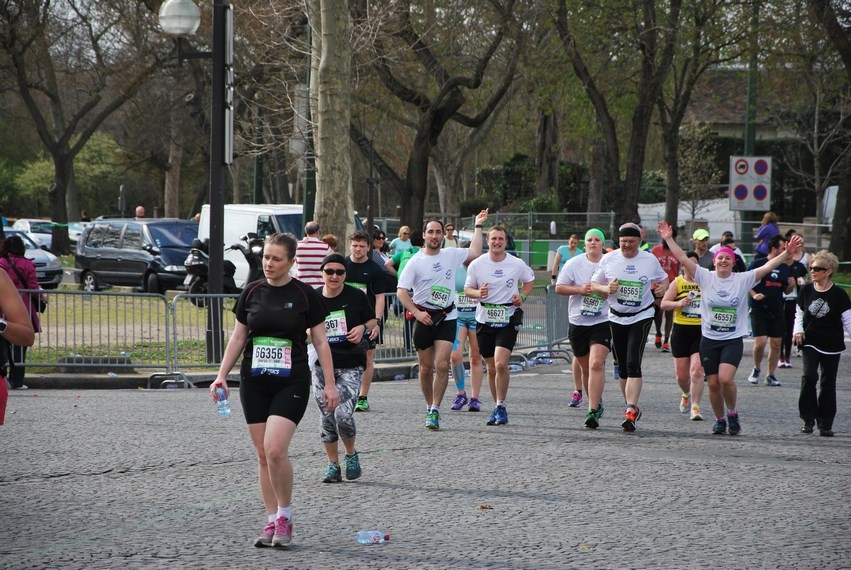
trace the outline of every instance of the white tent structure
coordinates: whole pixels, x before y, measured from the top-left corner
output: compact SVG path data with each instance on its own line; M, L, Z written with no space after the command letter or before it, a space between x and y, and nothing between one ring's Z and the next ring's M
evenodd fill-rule
M728 198L700 201L692 220L691 204L682 202L678 212L678 222L679 234L687 241L696 228L703 228L710 232L710 245L719 242L724 231L732 231L737 238L741 238L742 225L739 211L730 210ZM664 218L665 210L665 202L645 204L638 204L638 210L641 225L646 229L648 236L655 236L657 223ZM669 223L673 224L669 219Z

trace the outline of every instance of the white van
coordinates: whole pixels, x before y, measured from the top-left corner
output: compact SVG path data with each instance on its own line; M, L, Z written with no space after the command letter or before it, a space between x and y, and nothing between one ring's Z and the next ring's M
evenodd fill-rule
M261 239L271 234L288 232L299 238L303 232L303 206L299 204L224 204L224 218L223 241L225 249L224 258L231 261L236 267L234 278L236 285L241 288L245 285L249 268L244 256L238 251L227 250L230 246L240 241L240 236L255 232ZM210 238L209 224L210 206L206 204L202 206L200 224L198 235L199 239Z
M264 238L274 233L292 233L298 240L302 237L304 229L303 204L224 204L224 215L223 241L225 249L224 259L230 260L236 267L234 280L237 287L244 287L250 268L241 252L226 249L240 241L240 236L253 232L260 238ZM203 240L210 237L209 225L210 205L205 203L202 207L198 235L199 239ZM353 217L353 224L356 229L363 229L363 225L356 211Z

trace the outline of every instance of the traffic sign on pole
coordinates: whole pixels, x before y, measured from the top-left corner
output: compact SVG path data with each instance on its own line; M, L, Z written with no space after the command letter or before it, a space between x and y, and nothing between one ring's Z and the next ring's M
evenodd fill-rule
M729 199L731 210L750 211L770 211L772 157L756 157L730 156L730 165Z

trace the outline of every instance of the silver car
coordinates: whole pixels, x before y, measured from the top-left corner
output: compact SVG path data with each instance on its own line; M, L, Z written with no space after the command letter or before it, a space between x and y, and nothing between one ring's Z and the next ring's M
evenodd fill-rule
M9 237L17 235L21 237L25 247L25 256L34 262L39 286L44 289L56 289L62 281L63 275L63 270L60 259L52 253L41 248L24 232L10 228L4 228L5 235Z
M19 218L14 223L12 227L13 229L24 232L35 242L40 246L45 246L50 250L52 243L52 232L53 224L50 220L36 219L29 219Z

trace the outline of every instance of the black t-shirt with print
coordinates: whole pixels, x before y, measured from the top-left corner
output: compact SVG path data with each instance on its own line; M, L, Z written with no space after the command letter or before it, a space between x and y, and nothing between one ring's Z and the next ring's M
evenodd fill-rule
M324 322L328 311L320 293L297 279L292 279L284 286L272 286L265 279L252 284L242 292L234 309L235 316L239 322L248 326L248 339L244 348L241 370L241 376L243 380L251 376L252 361L254 349L254 339L260 337L272 337L278 339L286 339L292 342L291 359L291 373L287 378L298 380L310 380L306 345L307 329Z
M821 292L817 291L813 283L808 283L801 287L797 302L799 307L804 313L804 345L812 347L822 352L831 353L837 353L845 350L842 314L851 308L851 301L845 291L834 284L827 291Z
M365 294L355 287L344 286L340 294L334 298L322 297L328 309L328 315L332 318L326 318L326 333L331 350L334 367L343 369L366 366L366 345L362 343L356 345L346 340L343 334L342 318L336 312L344 312L345 330L349 331L355 327L362 325L375 317L374 312L367 302Z

